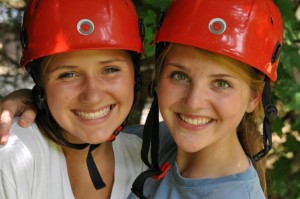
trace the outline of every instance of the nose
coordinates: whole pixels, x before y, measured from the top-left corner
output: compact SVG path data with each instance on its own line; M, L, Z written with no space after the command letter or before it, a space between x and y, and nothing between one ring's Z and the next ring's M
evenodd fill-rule
M190 87L186 90L186 94L184 100L185 105L189 108L195 110L200 109L208 105L209 99L209 90L207 89L199 83L194 83L189 86Z
M97 79L89 76L84 79L81 84L82 84L81 88L82 88L81 92L79 96L79 100L84 104L96 104L100 102L104 97L105 92L101 86L101 82L97 81Z

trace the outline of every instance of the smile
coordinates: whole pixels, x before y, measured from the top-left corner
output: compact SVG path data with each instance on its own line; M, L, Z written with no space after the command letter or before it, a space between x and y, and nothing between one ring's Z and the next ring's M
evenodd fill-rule
M196 118L190 118L183 115L182 114L178 114L180 119L186 123L193 125L205 125L212 121L212 120L213 119L209 118L204 117L195 119Z
M75 113L82 118L87 119L96 119L106 116L111 110L111 106L108 107L99 111L93 112L88 112L76 111Z

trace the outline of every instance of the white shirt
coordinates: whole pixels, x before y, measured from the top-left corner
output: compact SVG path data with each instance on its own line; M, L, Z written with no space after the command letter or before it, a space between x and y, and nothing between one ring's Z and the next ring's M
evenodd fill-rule
M10 132L9 141L7 145L0 145L0 199L74 199L68 175L65 157L61 147L50 140L43 135L35 124L27 128L19 127L15 119ZM134 135L124 133L120 133L113 143L113 147L115 159L115 176L111 199L120 199L125 198L129 195L132 184L138 174L145 170L146 166L142 162L140 157L141 145L141 139Z

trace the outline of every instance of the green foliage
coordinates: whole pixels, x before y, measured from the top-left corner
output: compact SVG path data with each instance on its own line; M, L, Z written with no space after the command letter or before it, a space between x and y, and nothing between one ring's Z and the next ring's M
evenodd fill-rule
M170 2L170 0L163 0L165 1L157 0L144 0L141 5L137 7L139 14L140 17L143 21L143 23L145 27L145 33L146 31L145 39L144 44L145 42L145 55L148 57L153 57L154 55L155 49L154 45L149 45L151 42L154 36L156 28L156 24L158 17L162 11L166 9Z
M271 156L277 159L268 172L270 174L269 187L269 198L277 199L281 198L290 199L300 199L300 137L299 133L300 127L300 78L299 74L300 70L300 63L299 48L296 44L300 37L299 24L295 16L295 12L298 5L296 1L288 0L274 0L281 12L284 22L284 44L282 48L279 68L278 69L278 81L273 85L274 97L277 102L280 114L273 126L275 132L284 142L274 149Z

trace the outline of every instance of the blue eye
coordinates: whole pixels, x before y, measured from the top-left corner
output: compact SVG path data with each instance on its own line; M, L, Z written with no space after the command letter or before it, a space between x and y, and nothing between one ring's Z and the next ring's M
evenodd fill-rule
M172 72L174 73L170 73L172 74L170 75L172 79L179 81L184 81L189 82L190 80L187 76L187 75L181 72Z
M227 81L223 80L216 80L215 82L215 86L219 88L224 89L231 87L229 83Z
M67 78L74 77L77 75L75 73L71 72L65 72L67 73L63 73L59 75L59 78Z
M112 67L108 67L110 68L106 68L104 71L104 73L108 74L113 73L120 71L118 68Z

